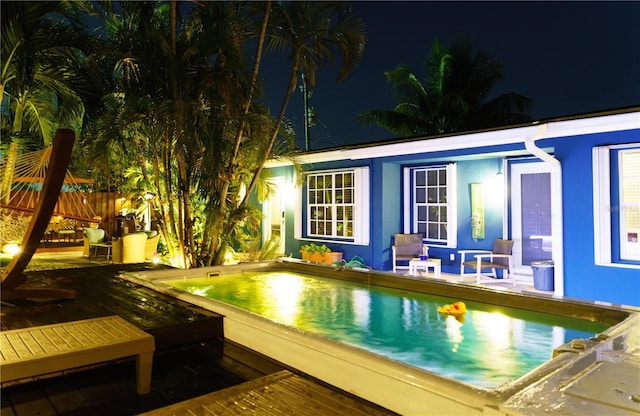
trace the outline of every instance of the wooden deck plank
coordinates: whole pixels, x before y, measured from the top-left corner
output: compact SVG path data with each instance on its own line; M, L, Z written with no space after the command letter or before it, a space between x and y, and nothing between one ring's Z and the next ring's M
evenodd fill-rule
M11 400L13 409L16 415L20 416L25 415L36 415L43 416L56 415L55 409L51 405L46 396L41 390L32 390L22 389L12 395ZM4 400L4 393L3 396L3 401Z
M323 407L328 409L329 414L348 414L351 416L368 416L372 414L370 405L354 400L347 396L320 384L301 377L288 378L281 381L282 385L291 393L305 398L310 402L315 401Z
M49 401L55 409L58 415L84 415L88 416L99 415L99 413L91 407L87 398L71 383L65 381L61 381L53 384L45 385L43 389Z
M263 416L291 416L296 415L311 416L345 415L354 416L359 415L363 416L386 415L393 414L345 395L339 391L333 390L294 374L286 370L285 370L216 392L207 394L162 408L150 411L140 416L208 415L244 415L259 414Z

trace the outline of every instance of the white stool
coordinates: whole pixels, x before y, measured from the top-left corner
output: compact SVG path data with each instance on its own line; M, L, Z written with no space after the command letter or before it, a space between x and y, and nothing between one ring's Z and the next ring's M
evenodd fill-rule
M419 258L415 258L409 261L409 275L417 275L419 268L423 270L428 274L429 267L433 269L435 279L436 278L440 278L441 270L441 259L429 258L426 260L420 260Z

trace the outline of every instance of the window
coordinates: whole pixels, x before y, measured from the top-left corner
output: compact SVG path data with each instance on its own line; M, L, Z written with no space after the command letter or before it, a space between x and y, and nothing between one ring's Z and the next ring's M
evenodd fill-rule
M595 259L597 264L611 264L616 263L621 265L640 266L640 144L618 145L593 148L594 202Z
M322 239L331 239L339 241L353 242L359 244L368 244L369 226L369 191L368 168L352 168L350 169L309 173L307 177L306 237L316 237Z
M618 197L620 209L619 215L620 253L621 260L633 260L640 261L640 242L639 238L640 228L640 148L635 149L620 151L618 157L619 191Z
M410 209L408 217L410 218L409 225L405 220L405 230L414 233L422 233L427 242L455 247L457 230L456 217L455 185L456 181L455 164L409 168L405 169L405 188L408 183L409 189L405 189L405 203Z

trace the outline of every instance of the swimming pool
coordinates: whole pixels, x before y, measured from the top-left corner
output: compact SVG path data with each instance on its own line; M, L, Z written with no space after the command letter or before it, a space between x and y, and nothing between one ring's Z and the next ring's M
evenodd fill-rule
M386 273L345 271L293 262L276 262L202 269L138 273L128 278L144 281L162 291L224 315L225 337L380 405L403 414L418 414L427 407L445 410L451 414L482 414L487 406L495 407L510 395L564 365L577 354L562 354L557 351L572 351L571 341L576 338L604 338L629 316L624 311L587 304L521 295L510 295L489 289L400 277ZM469 307L464 323L437 313L436 305L463 299ZM208 290L195 284L203 283L213 288L214 300L201 297ZM334 280L305 277L299 273L327 276ZM197 274L214 277L195 278ZM179 287L166 286L168 282Z

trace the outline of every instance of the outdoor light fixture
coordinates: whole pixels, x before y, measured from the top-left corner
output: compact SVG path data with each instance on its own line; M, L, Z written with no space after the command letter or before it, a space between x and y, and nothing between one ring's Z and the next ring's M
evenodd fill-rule
M16 243L7 243L2 246L2 252L5 254L14 255L20 252L20 246Z
M145 228L146 232L151 230L151 208L152 202L155 197L155 193L153 193L149 191L147 191L144 196L144 198L147 202L146 219Z

